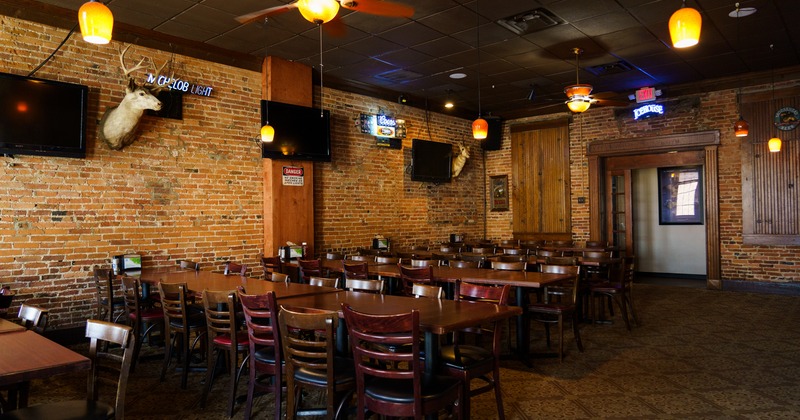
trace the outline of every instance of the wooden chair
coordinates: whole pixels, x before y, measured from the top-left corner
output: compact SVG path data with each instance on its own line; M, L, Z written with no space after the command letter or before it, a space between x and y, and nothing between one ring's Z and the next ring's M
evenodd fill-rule
M478 246L480 247L473 247L471 252L475 253L476 254L494 254L495 252L495 248L490 246L491 247Z
M145 338L150 337L153 329L161 330L163 338L164 324L164 314L161 308L155 308L145 303L142 299L141 284L139 279L126 276L122 278L121 285L124 302L124 312L128 325L132 326L134 341L132 367L134 370L138 360L141 347Z
M399 268L401 286L402 288L400 292L406 296L412 296L413 285L417 284L434 285L433 266L412 267L408 267L398 264L398 270Z
M307 308L282 307L278 314L281 341L285 363L285 372L287 387L287 419L291 420L300 415L309 415L324 416L328 419L346 418L346 406L356 386L353 360L345 357L336 356L335 343L335 334L339 321L337 313ZM303 389L310 389L321 391L325 401L325 407L300 410L302 403Z
M584 351L580 336L578 323L579 319L576 307L580 276L580 266L566 265L554 265L542 264L540 268L542 272L547 273L569 274L572 279L559 285L555 288L546 287L544 292L545 298L544 302L531 303L528 308L528 315L534 320L544 324L548 349L550 346L550 324L557 324L559 329L559 358L563 363L563 345L564 339L563 326L565 321L571 318L575 342L580 352Z
M166 347L164 360L160 377L161 382L165 380L166 372L176 348L179 352L178 360L182 360L181 389L186 389L192 351L201 340L206 331L205 317L201 309L196 306L188 304L187 293L187 287L185 283L168 283L160 282L158 286L160 294L165 325L165 332L164 336Z
M441 261L440 260L432 259L411 259L410 264L413 267L432 267L441 265Z
M368 262L357 262L345 260L342 261L343 271L342 269L343 274L344 284L345 288L349 288L351 280L369 280Z
M246 276L247 271L248 267L246 264L241 264L229 261L225 265L224 272L222 272L226 275L235 275Z
M180 260L179 259L178 264L181 269L189 269L197 271L201 270L200 269L200 264L196 262L188 260Z
M216 291L202 290L202 301L206 319L207 337L207 367L205 383L200 403L201 408L205 408L208 395L213 385L218 365L227 361L230 378L228 397L227 413L229 417L233 416L238 380L243 369L246 357L242 356L242 364L239 365L239 353L247 353L250 345L248 333L239 329L236 317L238 302L237 293L233 291Z
M586 241L585 246L585 248L594 249L605 249L609 247L609 243L606 241Z
M506 255L527 255L527 250L520 248L503 248L503 254Z
M400 258L396 257L382 256L377 256L375 259L375 263L378 264L397 264L400 262Z
M15 294L11 290L9 286L2 286L0 289L0 318L4 319L8 318L8 311L13 301Z
M298 264L301 273L302 283L307 284L311 276L323 276L322 269L322 263L320 259L314 259L312 260L298 260Z
M519 247L519 240L513 239L509 239L511 240L501 240L500 243L500 247L504 248L505 249L511 249Z
M441 246L439 249L440 252L447 253L459 253L463 250L461 246L453 246L447 245L445 246Z
M451 268L478 268L481 266L480 265L479 261L456 260L451 260L449 264Z
M2 414L3 419L25 420L60 419L111 419L124 420L125 397L128 378L133 356L133 336L131 327L98 320L88 320L86 326L86 337L90 339L89 356L92 362L87 381L87 399L81 400L56 402L33 406L7 412ZM113 405L98 400L98 390L101 384L108 386L113 385L116 390L116 399ZM116 348L113 353L106 352L109 342L118 345L122 350L121 356Z
M375 260L376 255L352 255L347 258L351 261L366 262L374 262Z
M18 318L22 321L22 325L28 330L31 330L39 334L43 334L47 326L49 311L45 309L25 304L21 304L18 314Z
M277 326L278 320L278 308L274 292L270 291L262 295L247 295L240 286L238 293L239 299L241 303L247 328L249 344L249 375L247 399L244 415L244 419L250 419L256 391L271 391L274 395L275 419L281 419L282 379L282 364L281 337ZM270 379L269 384L265 379Z
M357 419L364 420L367 410L382 416L421 418L449 407L452 407L458 419L466 418L459 403L462 399L462 388L455 378L437 375L424 375L420 350L419 312L415 309L408 313L388 315L375 315L357 312L344 302L342 308L350 339L355 363L357 388ZM385 346L396 348L409 348L410 351L396 352L381 350Z
M413 245L411 248L412 251L427 251L429 250L429 246L427 245Z
M346 282L346 289L349 291L356 291L360 292L381 294L383 293L384 281L375 279L347 279Z
M595 306L597 297L606 297L618 306L622 315L627 329L631 331L631 317L635 324L639 324L638 317L634 309L632 297L632 291L634 272L634 257L630 256L626 256L618 267L611 270L611 275L609 281L597 283L590 285L590 308L591 318L594 323L597 312Z
M545 257L545 262L542 264L553 265L578 265L578 258L573 256L554 256L550 257Z
M463 255L462 253L461 257L460 257L462 261L468 261L477 262L479 266L479 268L481 268L485 267L487 260L486 261L486 256L482 255Z
M528 260L528 256L524 254L520 254L512 255L505 254L498 257L497 256L497 261L506 262L527 262Z
M444 292L442 286L436 286L427 284L413 283L411 291L411 296L418 298L427 298L442 299L444 296Z
M96 289L97 307L96 318L110 322L117 322L124 313L124 302L121 296L114 297L114 272L110 269L101 268L94 266L93 275Z
M510 271L525 271L527 263L526 261L515 261L511 262L505 261L491 261L491 268L495 270Z
M326 255L326 259L329 260L341 260L345 259L345 255L341 253L331 252L327 252Z
M450 253L432 252L430 258L433 260L439 260L441 265L449 265L449 262L452 260L458 259L459 255L458 253Z
M281 273L277 272L273 272L270 276L270 281L275 282L291 283L290 282L290 277L286 274Z
M319 286L337 288L339 287L339 278L334 278L318 277L314 276L309 279L309 285L315 286Z
M279 256L265 257L261 254L259 259L264 273L264 278L267 280L272 273L283 273L283 266L281 258Z
M444 371L460 380L462 385L463 400L462 411L465 418L470 418L470 398L493 389L500 420L505 419L500 386L500 354L501 330L498 321L486 325L465 329L454 334L453 344L441 347L441 355ZM457 282L454 297L456 301L471 301L488 302L505 306L509 304L511 287L507 285L500 287ZM468 345L463 343L465 334L491 338L491 345L490 349L477 345ZM481 386L474 389L471 384L475 378L483 382Z

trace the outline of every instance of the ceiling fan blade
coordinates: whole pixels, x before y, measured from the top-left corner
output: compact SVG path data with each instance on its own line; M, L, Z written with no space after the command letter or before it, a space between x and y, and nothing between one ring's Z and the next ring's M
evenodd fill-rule
M619 107L623 107L627 106L631 103L629 102L611 99L598 99L592 98L592 106L604 106Z
M234 19L241 24L247 24L258 21L262 20L267 17L278 14L297 8L297 1L291 3L283 5L267 8L262 10L239 16Z
M370 14L377 15L395 17L402 17L411 18L414 13L413 7L397 3L377 0L341 0L340 2L341 6L347 9Z
M331 36L340 38L345 36L347 32L347 27L340 18L341 15L337 14L332 20L322 25L327 32Z

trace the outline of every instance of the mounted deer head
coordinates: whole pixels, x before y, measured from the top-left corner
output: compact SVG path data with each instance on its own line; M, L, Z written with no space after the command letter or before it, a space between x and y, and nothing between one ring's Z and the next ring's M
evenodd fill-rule
M157 111L161 109L162 103L155 97L166 85L152 84L146 84L138 85L131 74L133 71L144 68L143 64L146 58L142 58L134 67L127 68L125 64L125 55L130 47L129 44L120 54L121 67L127 82L123 99L117 106L106 110L99 124L99 134L112 150L119 150L135 141L136 137L136 129L144 110L153 110ZM160 74L168 62L165 62L157 71L153 79L158 83ZM171 76L165 80L168 84Z
M458 145L460 150L459 154L453 159L452 164L452 177L457 177L462 170L468 158L470 157L469 152L469 148L464 144L462 143Z

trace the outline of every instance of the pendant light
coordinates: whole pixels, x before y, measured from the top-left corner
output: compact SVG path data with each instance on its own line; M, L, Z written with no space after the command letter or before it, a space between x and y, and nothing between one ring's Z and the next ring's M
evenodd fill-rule
M743 117L741 113L740 96L741 98L741 80L740 78L736 101L737 105L737 110L739 114L739 118L734 124L734 133L736 137L746 137L749 133L749 125ZM740 15L740 4L737 2L735 5L735 16L737 20L737 44L741 45L740 39L739 20L744 15Z
M678 11L674 12L669 21L669 31L674 48L686 48L698 44L702 25L702 19L700 13L695 9L686 6L684 0L682 6Z
M481 111L481 86L480 63L480 17L478 5L480 1L476 1L476 9L477 23L476 27L477 49L477 65L478 87L478 117L472 124L473 138L479 140L487 139L488 133L488 122L482 118Z
M776 134L768 140L768 148L771 153L776 153L781 151L782 143L781 139ZM770 44L770 48L772 52L773 63L772 74L772 97L769 109L771 109L774 105L775 78L774 61L774 44ZM774 121L771 125L773 127L769 130L774 134L775 127Z
M302 16L310 22L320 25L328 22L334 18L337 14L339 9L339 2L336 0L297 0L297 6Z
M108 7L99 1L92 0L83 4L79 9L78 18L82 36L85 41L94 44L108 44L112 37L112 31L114 22L112 13Z
M577 47L572 49L572 51L576 57L576 84L568 86L563 90L569 99L565 103L570 110L575 113L582 113L589 109L591 103L591 99L590 95L593 88L590 84L579 84L579 57L583 50Z
M265 143L271 143L274 139L275 131L273 127L269 124L269 104L265 108L265 124L261 127L260 131L261 141ZM265 71L266 69L266 62L268 58L267 49L268 43L266 33L268 19L266 17L264 20L265 34Z

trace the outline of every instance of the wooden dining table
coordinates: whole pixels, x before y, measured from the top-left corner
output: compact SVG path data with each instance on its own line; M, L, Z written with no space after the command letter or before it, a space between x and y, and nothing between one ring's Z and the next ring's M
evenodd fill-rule
M515 305L523 309L516 321L516 337L518 345L515 351L519 359L526 365L530 365L530 323L529 318L526 314L529 303L529 295L530 289L538 289L550 284L561 282L570 279L569 275L561 274L521 271L511 271L476 268L454 268L446 266L435 266L433 270L434 280L439 283L447 283L452 284L458 281L494 285L509 285L516 288L515 299ZM400 270L397 264L385 264L369 263L368 268L370 274L393 278L400 278ZM343 271L341 261L323 260L322 266L331 271L339 273Z
M152 268L133 273L125 273L140 279L144 289L149 286L154 286L161 282L170 283L185 283L190 291L199 293L204 290L219 291L236 290L238 286L243 286L247 294L263 294L272 290L278 299L289 297L310 295L314 294L339 292L340 289L295 283L275 282L259 279L245 277L238 275L227 275L210 271L199 270L201 271L173 268ZM143 295L150 291L144 290Z
M5 319L0 318L0 334L12 332L20 332L25 331L25 327L21 325Z
M47 378L54 375L77 371L90 369L91 365L90 359L42 336L32 331L0 333L0 387L19 384L19 392L18 399L9 398L9 409L27 406L30 380Z
M439 364L439 336L468 327L501 320L522 314L521 308L514 306L504 306L488 303L412 297L346 291L339 293L287 298L280 301L280 305L328 310L338 312L340 320L344 318L341 308L342 303L347 303L356 311L372 314L392 314L410 312L413 308L420 312L420 328L425 332L425 367L427 372L433 372ZM340 321L337 336L337 350L345 353L348 348L346 340L347 336L345 323Z

